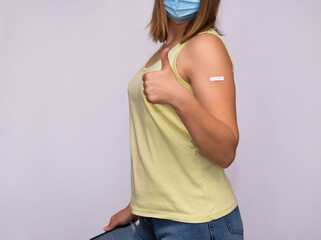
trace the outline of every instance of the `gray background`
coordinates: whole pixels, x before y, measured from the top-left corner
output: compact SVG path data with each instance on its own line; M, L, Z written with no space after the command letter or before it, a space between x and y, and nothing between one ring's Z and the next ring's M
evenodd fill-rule
M119 1L87 0L0 0L0 239L12 240L37 239L88 239L102 232L102 228L107 225L111 216L126 206L130 199L130 159L127 84L142 65L158 47L147 36L148 31L144 28L150 19L153 5L152 0ZM249 0L239 1L227 0L222 3L219 17L221 28L226 35L224 39L232 56L235 66L235 79L237 90L237 106L240 141L235 161L226 171L238 198L244 224L246 240L318 239L320 235L321 209L320 175L321 171L321 97L320 93L321 41L321 0L300 0L266 1Z

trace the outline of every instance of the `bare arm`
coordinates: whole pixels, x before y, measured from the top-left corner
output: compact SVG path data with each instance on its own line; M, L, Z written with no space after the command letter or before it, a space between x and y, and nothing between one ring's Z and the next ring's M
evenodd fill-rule
M185 47L186 49L184 53L187 57L183 67L185 74L190 81L194 92L194 96L186 89L185 93L180 94L173 106L179 116L189 132L196 146L203 155L219 165L223 168L227 168L234 160L239 139L236 115L234 75L232 69L232 64L227 51L222 41L216 36L209 34L201 34L192 39ZM224 76L224 81L210 81L210 77L216 76Z

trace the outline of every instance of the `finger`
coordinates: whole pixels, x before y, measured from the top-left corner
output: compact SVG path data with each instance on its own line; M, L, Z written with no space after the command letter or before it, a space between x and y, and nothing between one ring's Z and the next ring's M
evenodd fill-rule
M115 225L113 220L111 218L109 224L105 227L104 228L105 231L108 231L114 228L114 224Z
M142 79L144 83L148 78L149 80L151 76L151 72L146 72L148 73L144 73L142 76Z
M166 48L162 51L161 56L162 70L169 69L171 68L170 65L168 57L168 53L170 49L168 48Z
M145 72L142 76L142 81L144 82L146 77L146 73Z
M114 226L110 224L109 225L103 228L103 230L108 231L114 228Z

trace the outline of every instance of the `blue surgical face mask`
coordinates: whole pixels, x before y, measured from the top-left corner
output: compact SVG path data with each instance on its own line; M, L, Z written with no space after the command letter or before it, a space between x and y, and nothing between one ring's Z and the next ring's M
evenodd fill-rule
M199 4L200 0L164 0L165 7L168 17L173 21L179 24L189 21L195 17L196 17L199 6Z

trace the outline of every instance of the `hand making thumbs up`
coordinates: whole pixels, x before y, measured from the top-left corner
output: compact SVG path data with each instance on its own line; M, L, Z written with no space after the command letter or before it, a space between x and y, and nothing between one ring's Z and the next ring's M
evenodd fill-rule
M168 57L169 48L165 48L161 54L161 59L162 67L160 71L149 72L145 73L142 77L144 90L144 94L148 102L155 104L155 103L164 104L169 104L173 106L176 102L177 98L187 90L184 86L179 83L170 65Z

